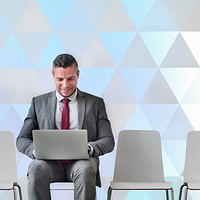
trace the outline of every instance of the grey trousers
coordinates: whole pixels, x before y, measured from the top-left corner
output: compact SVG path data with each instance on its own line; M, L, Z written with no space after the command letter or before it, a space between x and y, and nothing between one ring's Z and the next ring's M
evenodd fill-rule
M89 160L70 161L70 163L64 166L58 161L54 161L34 160L30 163L27 174L28 180L28 200L51 200L50 187L50 182L59 182L72 181L74 184L74 200L95 200L96 196L96 176L98 164L98 160L90 156Z

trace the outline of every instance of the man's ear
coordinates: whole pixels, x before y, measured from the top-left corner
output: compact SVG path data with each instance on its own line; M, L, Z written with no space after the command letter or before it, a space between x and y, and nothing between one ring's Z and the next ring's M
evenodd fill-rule
M77 70L77 76L79 79L80 72L81 71Z

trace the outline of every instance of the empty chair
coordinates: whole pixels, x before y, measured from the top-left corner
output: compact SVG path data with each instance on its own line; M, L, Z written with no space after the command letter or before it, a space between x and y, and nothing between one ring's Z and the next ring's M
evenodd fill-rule
M1 159L0 166L0 190L13 190L13 196L15 200L17 199L17 195L16 191L18 190L18 192L20 200L22 200L22 196L21 189L18 183L17 182L17 173L16 160L16 156L15 145L13 135L11 132L5 131L0 131L0 161Z
M59 191L65 190L69 191L74 190L74 186L73 182L54 182L50 184L50 190L54 191L57 190L61 190Z
M183 191L184 188L185 190L184 195L184 199L186 200L187 198L188 190L200 190L200 161L199 157L200 147L200 131L192 131L188 133L186 147L185 163L184 167L183 176L183 183L181 187L180 186L179 196L179 200L181 200Z
M169 182L165 182L164 177L162 156L161 143L160 136L158 132L150 130L124 130L119 133L116 157L113 180L110 184L107 195L107 199L110 200L111 198L112 190L162 190L166 191L166 198L169 199L169 192L171 195L171 199L174 199L172 184Z

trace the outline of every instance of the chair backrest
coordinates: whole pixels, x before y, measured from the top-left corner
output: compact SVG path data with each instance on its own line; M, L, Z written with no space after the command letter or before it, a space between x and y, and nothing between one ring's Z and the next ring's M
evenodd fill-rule
M200 131L192 131L188 133L186 147L185 163L183 175L184 175L184 182L193 181L200 181L200 143Z
M124 130L119 133L117 147L117 151L115 164L114 175L113 181L134 182L160 182L164 181L163 163L162 158L161 142L160 135L157 131L149 130Z
M14 138L12 133L7 131L0 131L0 183L5 182L3 183L10 182L17 182L17 177L16 160L16 154L15 147Z

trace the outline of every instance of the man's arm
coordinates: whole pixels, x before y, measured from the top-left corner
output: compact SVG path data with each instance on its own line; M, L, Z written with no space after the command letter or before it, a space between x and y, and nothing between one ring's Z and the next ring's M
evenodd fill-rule
M94 148L93 156L100 156L110 152L114 149L115 144L114 137L112 131L110 122L107 116L105 105L104 101L101 99L98 110L98 115L96 124L97 132L97 137L98 137L96 141L92 141L88 143Z
M38 129L38 126L35 112L34 105L34 99L33 99L27 116L24 121L24 123L20 132L19 136L18 136L16 141L17 149L22 153L26 155L31 158L34 158L33 153L33 145L32 130L37 129Z

